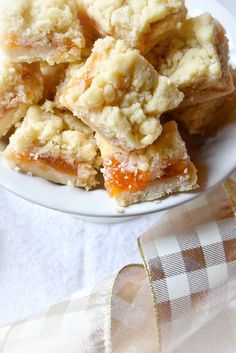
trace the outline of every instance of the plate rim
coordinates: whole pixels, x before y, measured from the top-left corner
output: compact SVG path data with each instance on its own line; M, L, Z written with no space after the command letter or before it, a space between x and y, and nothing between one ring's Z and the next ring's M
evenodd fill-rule
M192 193L193 196L188 199L183 200L177 204L170 205L158 210L142 211L128 214L116 212L118 213L113 215L106 214L102 215L90 213L90 214L78 212L75 212L60 208L61 209L51 206L49 206L38 201L34 201L10 189L4 184L0 184L1 187L5 190L29 203L37 205L44 208L52 210L56 212L62 213L89 218L100 218L98 219L107 218L111 218L122 219L126 218L142 216L154 214L166 211L183 205L186 203L193 201L209 192L216 187L224 182L231 175L236 171L236 165L225 177L225 178L211 186L205 190L197 192ZM191 192L188 193L191 195Z

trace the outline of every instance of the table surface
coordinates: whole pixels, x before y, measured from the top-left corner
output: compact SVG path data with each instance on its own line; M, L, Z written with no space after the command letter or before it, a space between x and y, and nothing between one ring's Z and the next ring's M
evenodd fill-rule
M59 213L29 203L0 188L0 305L1 309L0 326L16 320L22 319L43 310L52 304L82 287L93 284L117 271L123 266L131 262L141 263L141 259L137 247L137 237L154 222L158 219L158 215L145 216L128 222L112 225L93 224L79 219L78 217ZM235 0L222 0L231 10L236 8Z

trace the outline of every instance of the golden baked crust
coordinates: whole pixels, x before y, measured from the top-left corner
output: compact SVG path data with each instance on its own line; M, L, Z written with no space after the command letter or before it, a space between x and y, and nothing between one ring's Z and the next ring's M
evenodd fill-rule
M9 162L12 167L16 167L25 172L31 173L49 180L58 183L90 189L97 185L96 175L100 165L100 158L92 130L86 126L78 119L74 117L68 112L62 112L54 108L53 102L46 101L42 107L35 105L30 107L21 125L10 138L10 143L4 152L3 156Z
M117 0L77 0L79 8L79 14L81 23L94 28L103 36L111 36L117 39L122 39L126 41L129 46L134 47L145 53L158 42L163 39L170 30L177 27L178 23L185 19L187 12L184 0L154 0L143 0L135 1L129 0L125 1Z
M183 94L179 92L174 84L167 78L159 75L149 63L140 55L138 51L130 48L122 41L107 37L108 38L98 40L95 44L92 54L86 62L84 66L75 73L65 88L60 99L60 103L72 111L74 115L80 116L84 122L100 133L114 144L127 150L132 150L146 147L154 142L161 133L162 129L159 118L162 113L175 108L179 105L183 98Z
M197 134L205 136L215 134L218 128L228 121L228 119L236 108L236 90L232 94L198 104L194 106L191 106L171 112L171 117L181 122L189 132L189 133L194 135Z
M29 106L36 103L42 98L43 92L43 85L42 78L38 64L12 63L8 62L3 56L0 59L0 138L6 134L7 134L11 127L13 126L23 118L26 111Z
M36 0L32 1L26 0L4 0L0 2L0 45L12 60L23 62L30 62L43 60L51 64L58 64L64 62L73 62L78 60L81 55L81 51L85 46L85 42L77 15L77 7L74 0Z
M147 55L147 59L152 63L159 73L169 77L171 81L175 83L181 91L186 95L181 105L184 106L192 105L216 98L220 96L230 94L233 90L233 84L229 66L228 57L229 53L228 44L228 40L224 30L220 23L209 14L206 13L202 15L188 20L183 24L178 32L173 32L171 38L167 41L162 42Z
M181 122L191 135L195 135L210 136L215 134L220 127L227 123L229 119L232 115L236 109L236 70L231 68L231 71L235 88L233 93L210 100L192 106L186 107L169 112L168 114L171 118Z
M118 148L113 146L98 134L96 134L97 142L101 152L104 166L102 170L105 181L105 186L110 196L115 199L120 206L127 206L136 202L156 200L174 192L187 191L197 188L197 179L196 170L187 153L185 145L178 132L176 123L174 121L164 124L161 136L157 139L153 145L149 146L144 149L130 152L126 152Z

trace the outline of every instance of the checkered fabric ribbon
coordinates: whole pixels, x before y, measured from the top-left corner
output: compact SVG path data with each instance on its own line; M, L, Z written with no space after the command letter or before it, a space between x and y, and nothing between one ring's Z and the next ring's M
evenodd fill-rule
M107 319L110 315L110 305L111 293L114 283L114 277L103 282L96 286L79 291L66 299L62 302L54 305L45 312L37 316L9 326L4 328L0 329L0 352L3 353L100 353L106 353L110 352L110 325Z
M131 265L123 269L113 278L107 280L92 288L81 291L62 302L53 306L43 314L0 329L0 353L167 353L174 352L188 353L192 350L195 340L191 342L190 348L183 343L193 338L194 334L207 325L236 298L236 178L232 177L222 186L218 187L201 198L163 214L162 219L139 238L139 246L144 262L145 272L143 266ZM203 345L204 338L208 338L206 329L198 347L198 353L218 351ZM220 327L220 338L225 330Z
M229 200L229 195L232 202L236 199L236 184L232 181L226 181L227 193L222 185L195 201L172 210L166 214L162 221L146 232L139 241L140 248L142 253L146 269L149 276L159 324L161 348L163 352L171 351L186 338L212 319L231 301L236 298L236 225L235 210Z

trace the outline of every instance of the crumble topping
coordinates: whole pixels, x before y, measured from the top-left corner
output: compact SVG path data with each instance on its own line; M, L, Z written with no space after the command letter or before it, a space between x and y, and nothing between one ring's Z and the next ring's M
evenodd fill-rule
M13 108L21 103L30 105L31 104L36 103L42 98L43 86L42 79L39 68L38 64L14 63L9 62L8 60L0 56L0 106L3 110L7 108Z
M56 109L53 102L46 101L44 106L34 105L29 108L21 125L10 138L10 142L3 155L13 168L16 166L26 173L31 173L60 184L71 185L84 188L87 190L94 188L99 182L97 177L98 171L101 165L101 159L92 130L86 126L77 118L73 117L71 113L67 111L60 111Z
M154 48L147 57L161 75L162 74L166 76L179 87L179 89L183 90L189 87L193 88L200 84L209 83L213 82L222 77L222 68L217 46L216 37L220 25L210 14L206 13L203 15L190 19L183 23L183 24L178 32L173 32L169 41L164 41Z
M130 46L145 50L148 45L148 38L156 43L165 32L176 27L177 23L186 17L186 13L185 2L182 0L168 0L164 1L144 0L134 1L128 0L124 1L120 0L77 0L80 11L81 21L86 24L91 23L103 36L108 35L112 36L116 38L125 40Z
M70 160L85 161L93 162L97 155L97 149L92 130L87 127L78 119L74 117L68 112L61 112L53 109L53 106L51 102L46 102L43 107L37 106L33 106L28 109L26 116L21 125L10 139L10 146L18 153L23 154L29 150L35 146L37 150L36 154L33 148L33 154L36 159L40 155L48 153L54 157L64 155L64 157Z
M179 92L174 84L167 78L159 75L147 61L137 51L130 48L121 40L117 41L110 37L96 41L92 54L83 67L74 74L66 87L60 99L60 103L68 108L76 115L80 116L86 123L109 139L115 144L127 150L132 150L142 148L153 143L161 133L162 129L159 118L163 112L173 109L179 105L183 98L183 94Z
M0 31L1 45L10 56L14 57L14 60L23 61L33 61L44 60L51 64L66 62L72 62L78 60L81 54L81 49L85 47L85 42L77 15L77 6L75 0L36 0L32 1L28 0L3 0L0 5Z
M32 104L38 103L43 95L43 83L42 76L37 63L32 64L22 63L10 63L0 52L0 138L8 133L12 127L16 124L23 118L28 107Z

